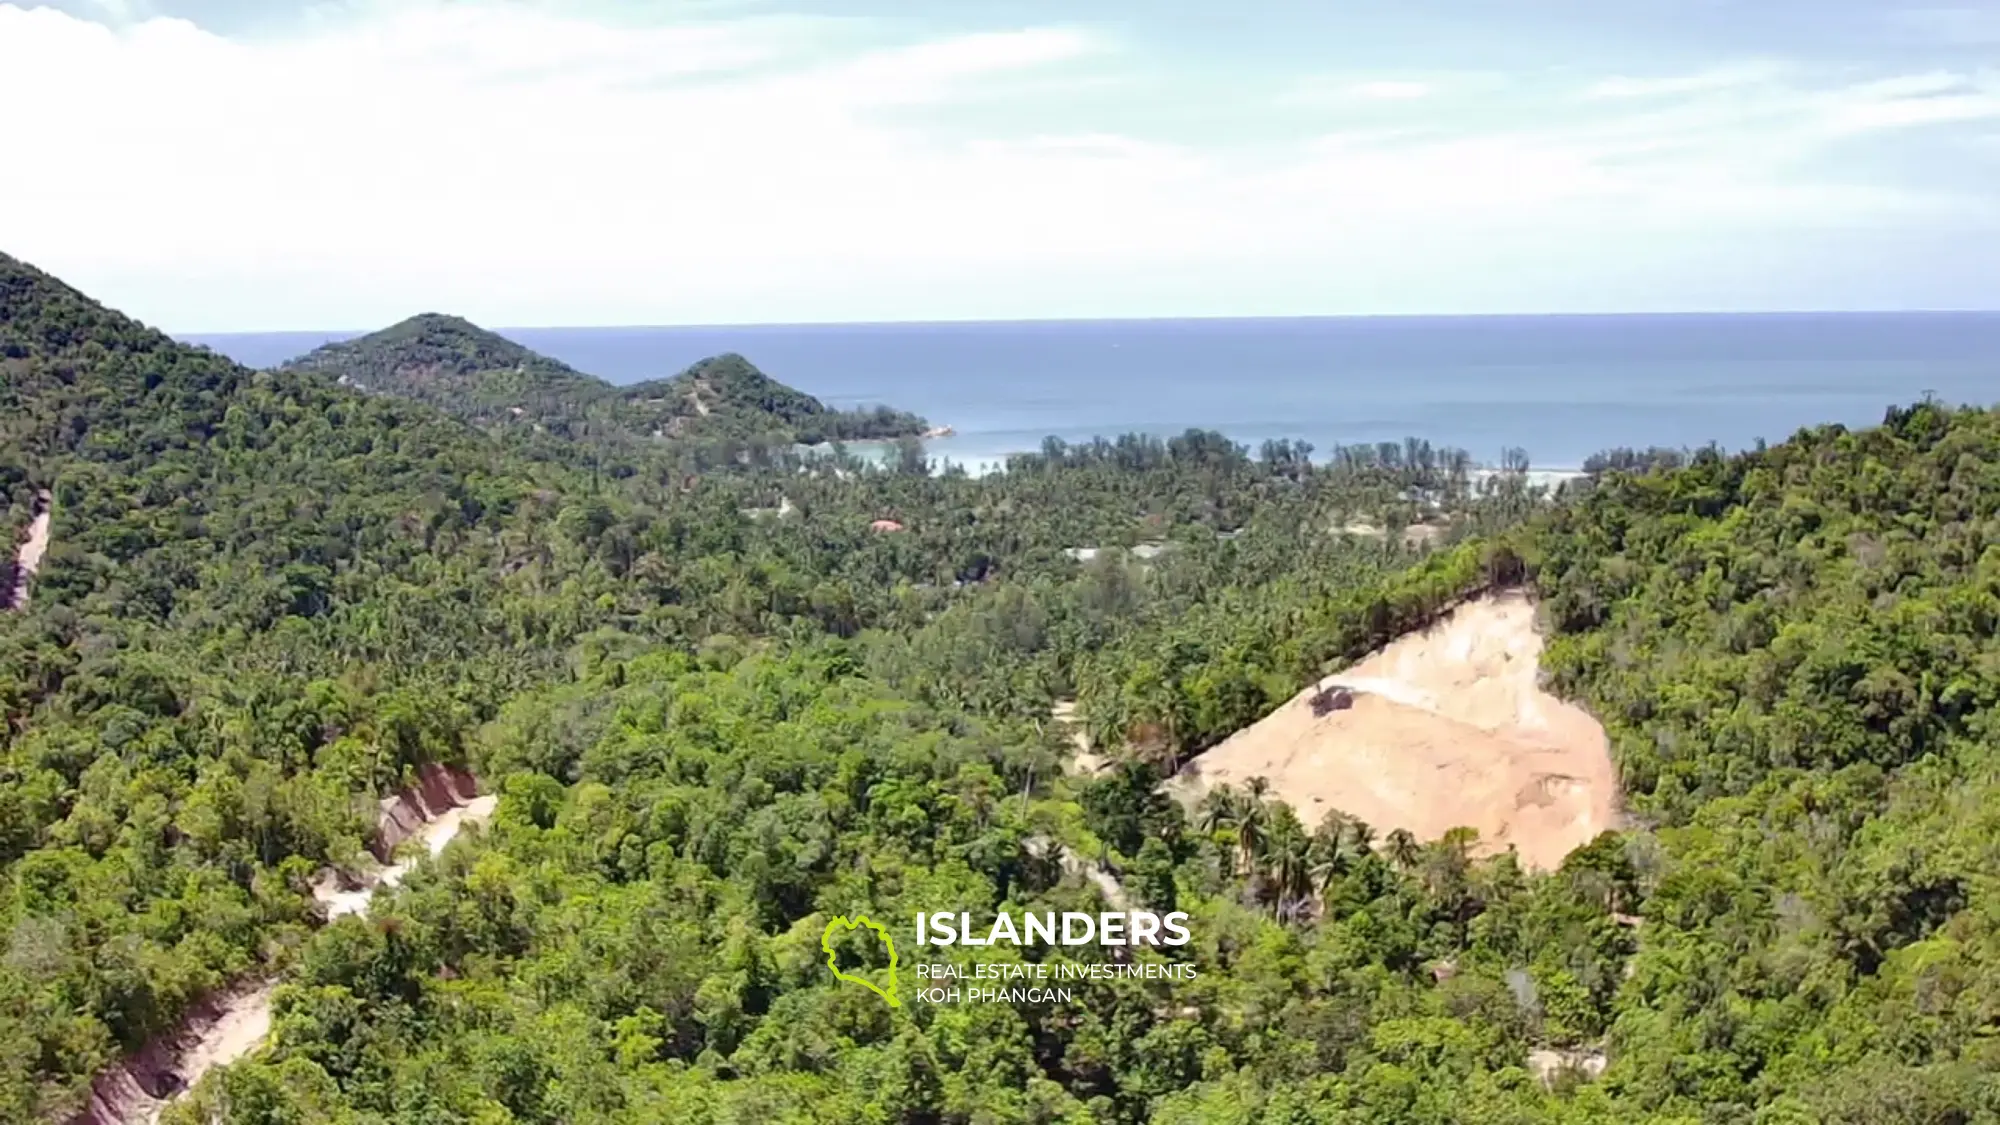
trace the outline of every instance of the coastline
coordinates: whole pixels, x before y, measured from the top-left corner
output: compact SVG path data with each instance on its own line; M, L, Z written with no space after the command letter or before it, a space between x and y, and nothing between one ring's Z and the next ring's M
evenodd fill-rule
M973 447L973 435L961 436L952 426L946 425L933 428L918 436L937 475L956 467L964 469L971 476L981 476L1004 472L1009 458L1041 452L1039 446L1021 448ZM1525 475L1531 486L1553 488L1567 481L1583 478L1589 475L1580 465L1531 466ZM885 464L896 454L896 440L868 440L840 443L849 453L877 464ZM1477 462L1470 468L1469 477L1475 484L1502 474L1504 470L1495 463ZM834 442L798 447L807 452L831 453ZM1326 465L1329 451L1316 450L1312 459L1315 465ZM1068 442L1079 446L1095 439ZM1239 439L1233 439L1246 446L1252 444Z
M1800 316L1746 314L1714 317L1535 317L945 324L523 330L500 334L622 387L731 351L836 410L864 410L880 403L927 420L915 428L929 455L984 473L1053 435L1073 444L1132 431L1175 436L1190 428L1219 431L1256 451L1265 440L1307 440L1317 447L1398 443L1413 434L1496 463L1507 446L1525 448L1537 469L1579 469L1592 455L1612 449L1748 449L1817 425L1878 425L1886 408L1932 392L1945 403L1993 402L1991 357L2000 346L2000 313L1954 318L1948 333L1929 315L1826 314L1802 334ZM326 333L212 337L229 354L256 367L294 357L325 341Z

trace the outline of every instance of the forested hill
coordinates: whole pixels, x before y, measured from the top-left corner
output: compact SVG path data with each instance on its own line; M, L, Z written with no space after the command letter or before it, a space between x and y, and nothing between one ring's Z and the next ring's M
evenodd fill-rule
M924 419L883 406L855 411L832 410L817 399L769 377L740 355L727 354L699 362L678 376L619 388L626 410L655 432L674 433L679 428L752 434L773 429L793 435L802 444L921 436L928 426Z
M611 387L600 381L458 317L428 312L353 340L330 343L282 365L284 369L317 372L356 389L422 401L481 422L500 422L518 408L537 421L562 418L592 401L610 396Z
M554 464L525 458L429 406L347 390L310 372L255 372L113 313L33 267L0 255L0 469L16 531L25 494L51 492L54 530L28 610L0 613L0 944L0 1121L26 1122L75 1105L90 1074L169 1026L195 1001L309 932L303 883L278 871L353 856L371 822L372 794L394 787L416 762L455 759L467 725L521 684L543 681L566 657L561 639L605 621L611 548L596 538L632 511ZM560 593L547 575L559 565L569 582Z
M429 406L362 394L303 371L254 372L113 313L31 266L0 256L0 479L52 492L57 532L37 584L41 601L71 610L66 631L43 638L70 642L99 633L134 636L162 626L191 637L234 638L216 658L252 662L264 655L294 670L381 658L408 668L491 627L450 611L455 624L434 617L447 590L492 586L507 567L502 532L553 515L588 486L552 466L524 459ZM330 641L357 617L381 617L362 649ZM20 685L42 691L64 679L53 670L21 677ZM276 638L270 630L287 619L321 624ZM102 656L128 648L106 639Z
M429 403L486 428L520 427L601 444L678 438L815 444L835 440L877 440L916 436L926 429L923 419L886 408L857 411L834 411L813 397L771 379L740 356L726 355L706 360L677 376L619 388L457 317L430 312L354 340L327 344L283 365L284 370L316 372L362 390Z

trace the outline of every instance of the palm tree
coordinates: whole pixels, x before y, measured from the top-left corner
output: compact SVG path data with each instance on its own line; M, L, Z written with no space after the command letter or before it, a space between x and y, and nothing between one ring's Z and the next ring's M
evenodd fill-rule
M1440 853L1449 857L1454 864L1462 868L1469 863L1472 850L1477 845L1479 838L1478 829L1468 826L1450 828L1435 844Z
M1351 820L1348 815L1338 810L1328 811L1312 833L1315 846L1324 849L1338 849L1344 841L1346 829Z
M1240 869L1247 875L1255 873L1258 857L1262 854L1269 814L1269 806L1253 791L1238 804L1236 822L1240 851Z
M1273 811L1266 851L1271 861L1271 875L1274 886L1274 911L1281 916L1287 914L1289 905L1306 900L1312 892L1310 842L1296 816L1288 806L1280 805Z
M1314 857L1309 872L1311 888L1318 898L1323 911L1328 908L1329 901L1335 889L1340 885L1350 868L1349 857L1339 848L1319 851Z
M1047 839L1038 849L1038 856L1034 850L1030 852L1040 863L1039 874L1044 885L1051 886L1059 884L1068 864L1069 853L1065 845L1059 840Z
M1374 831L1372 827L1358 818L1350 818L1346 827L1347 851L1356 860L1366 856L1374 849Z
M1406 872L1414 867L1423 854L1422 847L1407 829L1399 827L1391 832L1385 841L1389 860L1397 870Z
M1309 848L1309 874L1312 888L1321 900L1322 908L1330 894L1351 867L1347 841L1347 828L1350 818L1336 810L1327 814L1314 831Z
M1205 794L1198 806L1196 825L1198 831L1211 836L1222 829L1235 823L1237 817L1238 797L1233 787L1223 783Z
M1453 827L1427 849L1424 864L1424 881L1429 892L1435 896L1442 896L1448 888L1455 894L1464 889L1464 880L1470 865L1471 852L1478 839L1477 830L1470 827Z

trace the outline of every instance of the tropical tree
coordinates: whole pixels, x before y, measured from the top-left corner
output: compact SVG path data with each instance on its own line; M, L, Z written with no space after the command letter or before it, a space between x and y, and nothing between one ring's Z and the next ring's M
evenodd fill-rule
M1398 871L1407 872L1414 870L1424 854L1424 849L1409 830L1400 827L1391 831L1384 842L1387 858Z
M1294 811L1288 804L1273 804L1264 849L1273 911L1281 916L1290 916L1295 906L1309 900L1312 892L1311 863L1311 841Z
M1225 782L1208 791L1197 804L1195 828L1204 835L1212 836L1233 825L1237 820L1239 796L1233 787Z

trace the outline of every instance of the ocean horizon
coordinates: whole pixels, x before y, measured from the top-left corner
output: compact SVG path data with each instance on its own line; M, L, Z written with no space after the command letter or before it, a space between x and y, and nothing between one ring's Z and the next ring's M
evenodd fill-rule
M1254 449L1269 439L1309 440L1321 454L1336 446L1420 438L1494 464L1508 447L1524 449L1537 470L1572 470L1594 452L1624 446L1745 448L1823 423L1875 425L1886 409L1930 395L1947 402L1989 405L2000 400L2000 312L1905 312L1897 313L1713 313L945 322L601 328L499 328L500 334L617 385L671 375L710 355L739 352L769 375L838 407L888 404L954 428L954 436L926 443L932 457L981 469L1056 437L1072 443L1136 432L1169 436L1193 429L1216 430ZM365 334L353 330L181 335L255 368L275 365L327 342Z

